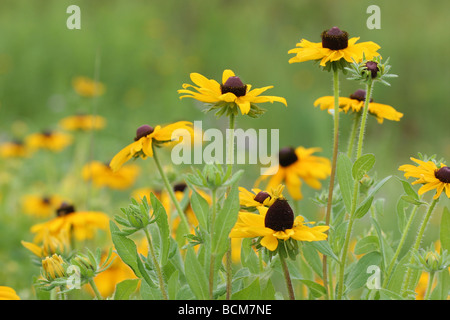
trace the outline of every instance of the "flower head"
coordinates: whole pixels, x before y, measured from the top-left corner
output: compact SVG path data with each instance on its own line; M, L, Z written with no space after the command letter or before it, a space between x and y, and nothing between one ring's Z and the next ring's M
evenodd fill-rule
M43 233L43 238L41 244L39 245L31 242L21 241L22 245L36 256L40 258L44 258L52 255L56 253L60 255L67 254L70 249L69 237L66 230L64 229L57 234L51 234L48 230Z
M64 202L56 211L56 217L48 221L31 226L31 232L35 234L34 242L40 242L46 233L53 235L57 235L64 230L68 234L71 239L73 237L80 241L93 238L96 230L101 229L106 230L109 224L109 218L105 213L96 211L76 211L73 205Z
M99 96L103 95L105 91L105 87L104 84L95 81L89 78L80 76L73 79L72 85L77 94L78 94L83 97L92 97Z
M71 131L82 131L99 130L104 128L106 124L106 119L103 117L97 115L80 114L76 115L70 116L64 118L60 120L59 124L63 129Z
M269 191L264 191L258 188L254 188L250 191L242 187L239 187L239 195L240 203L241 207L248 208L258 208L259 206L263 206L268 207L273 204L277 197L281 195L285 185L280 185L275 188Z
M293 212L287 200L281 196L275 199L272 205L268 208L263 206L258 207L259 214L241 211L239 214L237 222L230 233L230 238L250 238L261 237L260 244L264 247L271 251L275 251L278 247L279 241L285 241L291 239L301 241L319 241L324 240L328 237L325 232L330 227L324 226L309 227L302 216L295 217Z
M376 117L378 122L381 124L385 119L395 121L399 121L403 117L403 113L398 112L391 106L385 104L377 103L373 102L372 98L369 103L369 108L368 113ZM356 113L360 112L364 106L364 104L366 97L366 90L359 89L348 97L339 97L339 105L340 111L344 111L346 114L349 111ZM325 96L320 98L319 98L314 102L314 106L320 106L320 110L328 110L328 112L332 112L334 109L334 96Z
M65 148L72 143L72 136L68 134L60 132L52 131L42 131L42 132L30 134L30 135L26 137L26 143L33 151L41 149L48 150L55 152L60 152Z
M58 195L52 195L44 196L31 194L29 195L25 195L22 199L22 203L23 211L27 214L41 218L46 218L52 215L55 211L63 202L63 198Z
M0 157L3 158L24 158L29 156L30 155L30 151L29 149L23 142L19 141L13 141L9 142L6 142L0 145Z
M279 165L271 167L257 180L256 185L261 181L266 179L271 176L265 189L270 190L275 188L283 182L285 184L289 193L294 200L299 200L303 198L301 190L302 181L306 182L309 186L315 189L321 189L321 184L319 179L326 179L331 173L331 165L329 159L315 156L312 154L322 149L318 148L305 148L300 146L296 148L288 147L282 148L279 152Z
M414 184L422 184L422 187L418 190L418 194L421 195L427 192L432 190L436 190L436 194L434 195L433 199L437 199L445 189L445 193L449 199L450 197L450 167L446 166L445 164L441 163L439 167L434 162L430 160L426 162L421 160L417 159L411 157L410 159L418 164L418 166L407 164L400 166L398 169L405 172L404 177L408 178L412 177L418 179L411 183Z
M46 257L43 261L42 259L42 274L44 278L48 281L52 281L67 276L66 270L67 266L67 262L64 261L60 255L54 254L50 257Z
M219 109L222 113L227 105L232 110L231 112L237 113L236 105L243 115L247 114L252 116L256 116L262 112L255 104L267 102L281 102L287 106L287 102L284 98L275 96L262 96L261 94L267 90L273 88L273 86L268 86L251 90L251 84L244 84L240 78L231 70L228 69L223 72L221 84L212 79L208 79L202 75L197 73L191 73L190 77L193 83L199 87L188 84L183 84L183 89L177 91L181 94L180 99L187 97L192 98L205 103L214 104L211 109ZM189 90L188 88L192 88L196 91Z
M343 31L336 27L329 29L321 33L322 42L315 43L302 39L300 43L297 43L295 48L288 51L289 54L293 53L297 54L289 60L289 63L293 63L314 60L320 61L320 65L325 67L328 62L339 61L342 59L349 63L362 60L364 54L367 59L371 59L378 55L377 51L381 47L372 41L355 44L359 39L359 37L354 37L349 39L349 34L345 31Z
M87 181L92 180L93 185L99 188L103 187L107 187L113 189L121 190L126 189L132 186L135 182L140 170L139 166L132 164L123 166L119 169L117 171L113 171L109 165L109 162L105 163L100 161L92 161L88 163L83 167L82 172L83 179Z
M133 143L130 144L117 153L110 162L110 166L113 171L116 171L120 169L124 163L131 159L140 157L144 159L148 157L153 157L153 145L162 146L166 144L177 140L181 141L182 136L178 136L174 137L175 131L179 129L184 129L189 135L192 131L191 122L185 121L180 121L163 127L158 125L154 128L148 125L143 125L138 128L136 132L136 136ZM183 130L177 131L182 132Z

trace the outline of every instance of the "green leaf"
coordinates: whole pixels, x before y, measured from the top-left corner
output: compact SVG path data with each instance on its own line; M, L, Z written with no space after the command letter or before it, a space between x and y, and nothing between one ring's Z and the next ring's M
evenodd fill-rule
M380 250L382 254L383 259L384 269L385 271L385 268L390 262L394 254L394 253L391 247L387 242L383 235L381 228L376 220L371 218L372 225L374 226L378 236Z
M304 245L311 245L316 249L323 254L328 256L332 258L338 262L340 261L339 259L333 251L330 246L327 240L321 240L323 241L319 241L305 242Z
M407 202L415 205L419 205L426 204L426 202L424 202L417 200L414 198L408 195L404 195L400 198L403 200Z
M166 264L168 259L169 250L171 242L170 235L170 228L168 222L168 218L165 209L157 197L151 192L150 196L153 209L153 214L156 218L156 223L158 227L160 238L160 263L163 268Z
M321 279L323 276L322 265L322 261L319 256L317 250L313 246L309 245L305 245L303 246L302 247L302 252L305 259L305 260L308 264Z
M399 294L389 290L382 288L380 290L379 288L380 294L380 300L404 300L406 299Z
M139 282L139 279L127 279L117 284L116 287L114 295L114 300L129 300L131 294L135 292Z
M339 184L341 193L347 212L351 212L351 208L353 189L352 167L352 163L348 156L344 153L340 153L338 157L337 162L337 177Z
M450 212L447 207L444 207L441 219L440 228L440 241L442 250L446 250L450 253Z
M168 281L168 295L170 300L175 300L180 287L179 271L177 270L173 272Z
M358 158L353 165L352 169L352 173L353 179L358 181L362 179L364 175L367 172L374 166L375 162L375 156L372 154L365 154Z
M371 266L380 266L381 258L381 254L375 251L369 253L365 255L359 260L357 262L354 268L350 271L346 280L346 285L349 290L357 289L363 287L366 283L368 279L372 274L367 270Z
M412 188L411 184L404 180L400 179L399 179L402 184L404 190L407 195L412 198L418 201L419 199L419 197L415 190Z
M396 207L397 218L398 224L398 228L401 233L403 233L406 225L406 214L405 210L409 207L409 203L405 201L401 198L399 198Z
M156 286L151 279L147 273L137 251L136 244L131 240L121 234L120 230L115 223L111 219L110 224L111 236L115 249L117 253L124 263L128 265L133 271L138 278L144 279L147 284L151 287L156 287Z
M192 247L188 247L187 250L185 260L185 273L186 279L192 291L198 300L205 300L209 298L209 289L208 280L202 266L199 262Z
M236 223L240 207L239 198L238 183L238 179L233 185L226 198L221 208L217 214L212 236L212 242L211 251L217 255L218 259L221 259L221 255L225 253L228 247L229 241L229 234L231 230Z
M251 284L241 290L236 292L232 294L231 299L232 300L259 300L261 295L261 291L259 278L256 278Z
M378 182L375 186L371 187L367 195L367 197L374 196L377 191L378 193L378 190L393 176L387 176L382 180Z
M368 197L363 201L357 209L355 213L355 217L358 219L362 218L370 209L374 198L372 197Z
M250 238L245 238L242 240L241 249L241 260L242 266L248 268L250 272L254 273L255 274L259 274L260 271L259 266L259 259L252 246L252 239Z
M192 186L188 183L192 192L190 199L191 201L191 205L192 209L195 214L196 217L199 222L199 225L206 230L209 230L208 224L209 210L209 205L207 201L195 190L193 186Z
M354 249L354 253L357 255L364 254L366 254L373 251L377 251L379 248L379 241L377 236L367 236L358 241Z
M302 280L298 280L307 286L311 293L315 298L318 298L326 294L326 289L320 284L311 280L301 279Z
M432 292L430 298L430 300L447 300L450 292L450 275L448 269L442 271L437 274L437 284L436 286Z

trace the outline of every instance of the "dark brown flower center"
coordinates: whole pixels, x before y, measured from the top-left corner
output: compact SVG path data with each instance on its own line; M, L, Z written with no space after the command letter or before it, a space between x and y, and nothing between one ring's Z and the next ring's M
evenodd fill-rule
M54 134L53 133L51 130L44 130L40 133L44 136L46 137L50 137Z
M245 96L247 90L247 86L243 84L243 83L240 78L236 76L231 76L233 77L229 77L225 83L221 85L221 90L222 94L224 94L230 92L237 96L237 97L244 96Z
M49 205L51 201L52 200L48 197L42 197L42 199L41 199L43 204L45 205Z
M321 35L322 41L322 46L323 48L327 48L333 50L339 50L344 49L348 47L348 33L339 29L338 27L334 27L330 29L323 31Z
M56 210L56 213L58 217L65 216L74 212L75 212L75 210L74 206L66 203L62 203L60 207Z
M373 79L376 78L377 74L378 70L379 72L378 64L376 62L372 61L368 61L365 66L366 66L367 70L369 70L371 72L371 76Z
M450 183L450 167L444 166L437 170L435 170L435 177L440 181L444 183Z
M271 195L270 197L269 193L262 191L260 191L254 198L254 200L262 204L267 198L271 198Z
M150 134L154 131L154 128L148 125L143 125L139 127L136 132L136 136L134 139L134 141L137 141L143 137L144 137Z
M184 190L185 190L187 186L186 183L182 182L180 183L178 183L173 186L173 190L176 192L179 191L184 192Z
M265 227L269 228L275 231L283 231L287 229L292 229L294 222L294 214L291 208L286 199L277 199L269 208L266 214L265 219Z
M350 96L351 99L354 99L360 101L365 101L366 97L366 91L362 89L359 89L356 91L351 95ZM374 101L373 100L371 97L370 102Z
M291 147L284 147L286 148L282 148L279 152L279 164L283 167L287 167L290 165L294 163L298 160L298 158L295 152L295 149Z

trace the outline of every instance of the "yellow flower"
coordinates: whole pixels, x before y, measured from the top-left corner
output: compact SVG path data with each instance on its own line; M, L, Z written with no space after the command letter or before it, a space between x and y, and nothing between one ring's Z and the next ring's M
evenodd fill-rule
M264 206L269 207L276 199L280 195L281 195L285 185L279 185L279 186L269 192L270 191L264 191L258 188L254 188L250 191L242 187L239 187L239 191L240 206L248 208L256 208L260 206Z
M27 147L26 145L19 141L14 141L12 142L6 142L1 145L0 146L0 157L3 158L24 158L29 156L30 155L30 151Z
M26 214L34 216L41 218L46 218L54 214L55 210L60 207L63 201L63 198L57 195L43 196L35 195L29 194L31 195L25 195L22 199L22 204L23 210Z
M62 229L59 233L55 235L51 235L48 230L43 233L43 237L41 245L39 246L34 243L23 241L21 241L22 245L31 252L38 257L42 258L50 256L54 254L62 254L67 253L70 249L69 238L66 230Z
M91 161L82 168L82 173L83 179L87 181L92 179L93 185L100 188L103 187L108 187L112 189L126 189L130 187L134 184L139 173L141 169L136 165L132 164L123 166L118 170L114 172L109 165L109 163L105 163L98 161Z
M405 172L404 176L407 178L413 177L418 179L412 183L413 185L418 184L423 184L423 186L418 190L418 194L421 195L429 191L436 189L436 193L432 199L437 199L445 189L445 193L449 199L450 197L450 167L448 167L441 162L439 169L433 161L427 161L427 162L417 159L411 157L410 159L418 164L418 166L406 164L399 167L399 170Z
M357 62L361 62L364 54L365 58L369 60L378 55L377 51L381 47L372 41L356 44L360 37L349 38L348 32L342 31L336 27L329 29L321 33L322 42L315 43L302 39L301 42L296 44L296 48L289 50L287 54L295 53L296 55L289 60L289 63L293 63L314 60L320 60L320 65L325 67L328 62L338 61L342 59L352 64L353 59Z
M189 132L193 131L191 127L192 123L187 121L181 121L162 127L158 125L154 128L148 125L144 125L138 128L136 133L135 142L134 142L127 146L117 153L111 161L110 166L113 171L117 171L124 163L131 159L140 157L144 159L153 156L152 144L154 143L159 146L175 140L181 140L180 136L172 137L172 134L178 129L183 129Z
M73 237L80 241L93 238L96 230L101 229L106 230L109 224L109 218L105 213L96 211L75 211L75 207L64 202L57 211L57 217L46 222L37 224L31 227L31 232L36 234L34 240L35 243L41 241L47 232L51 235L58 235L63 230L68 234L71 239Z
M93 80L86 77L80 77L82 76L74 78L72 84L74 89L80 96L85 97L92 97L99 96L103 95L105 91L105 87L103 83L93 81Z
M398 112L391 106L383 104L373 102L371 98L368 108L369 107L368 111L371 115L375 116L380 124L383 123L384 119L395 121L399 121L403 117L403 113ZM359 89L348 98L346 97L339 97L339 105L340 111L344 111L346 113L350 111L357 113L364 107L364 103L366 96L365 90ZM314 102L314 106L320 106L320 110L327 110L331 113L334 109L334 96L325 96L320 98L319 98Z
M326 179L331 173L331 165L329 159L321 157L313 156L312 154L322 150L319 148L305 148L300 146L295 149L290 147L283 148L279 152L279 165L271 167L256 181L256 186L262 181L271 176L265 190L274 189L284 182L289 193L294 200L299 200L303 198L301 190L302 180L306 182L311 187L315 189L321 189L321 184L319 179Z
M112 252L111 259L113 261L109 268L95 276L94 281L102 297L110 297L115 291L116 285L120 282L127 279L135 279L137 278L131 268L122 261L114 251ZM94 294L90 286L86 287L93 296ZM107 257L105 255L103 260Z
M59 124L63 129L71 131L76 131L78 130L82 131L99 130L104 128L106 124L106 118L96 115L80 114L79 115L69 116L64 118L60 120Z
M262 237L260 244L271 251L276 250L280 239L284 241L291 239L302 241L319 241L327 239L327 233L323 233L330 228L327 226L321 226L311 227L307 226L302 216L298 216L294 218L294 214L286 199L282 198L277 198L273 204L268 208L262 206L258 207L259 214L247 212L239 212L238 220L230 233L230 238L249 238Z
M269 89L273 88L273 86L268 86L251 90L251 85L242 83L241 79L235 75L233 71L228 69L223 72L222 79L222 85L213 79L209 79L198 73L191 73L190 77L193 83L199 87L188 84L183 84L183 88L177 92L184 95L180 96L180 99L187 97L192 98L205 103L217 104L218 103L233 103L238 106L242 114L248 114L253 104L268 102L280 102L288 106L285 98L274 96L261 96L262 93ZM188 90L187 88L192 88L197 91Z
M46 131L39 133L33 133L26 137L26 142L27 146L29 146L31 150L35 151L39 149L43 149L48 150L55 152L60 152L65 148L72 143L72 136L65 133L48 131Z
M5 286L0 286L0 300L20 300L20 298L15 291L15 290L9 287Z
M66 275L66 273L65 269L66 263L62 258L60 255L54 254L50 257L46 257L43 261L42 259L42 265L43 277L49 281L50 281L67 276Z

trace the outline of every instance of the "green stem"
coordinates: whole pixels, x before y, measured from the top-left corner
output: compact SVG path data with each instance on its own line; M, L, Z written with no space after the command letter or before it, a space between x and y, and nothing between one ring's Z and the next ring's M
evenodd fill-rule
M354 147L357 131L359 123L360 123L361 113L357 112L359 113L356 113L353 122L353 124L351 133L349 137L348 149L347 154L350 159L352 159L352 156L354 151Z
M387 272L385 278L383 282L382 288L386 288L389 282L390 278L392 272L398 257L402 249L406 239L415 216L419 207L420 206L415 206L413 209L409 218L407 224L404 229L399 244L393 257L388 267Z
M214 281L215 258L215 253L214 255L211 251L210 256L210 263L209 284L209 293L211 301L213 299ZM218 192L214 189L210 191L212 191L212 212L210 224L210 234L212 237L213 233L216 214L216 192Z
M143 228L144 231L148 242L150 254L151 254L152 260L155 267L159 282L160 289L164 300L168 300L168 297L165 289L163 276L162 271L157 259L153 246L151 237L147 228Z
M228 239L229 244L229 248L226 253L225 257L226 263L226 300L229 300L231 298L232 282L232 272L231 249L231 238ZM229 148L227 156L227 160L228 166L230 166L232 171L234 160L234 132L236 119L234 113L231 113L229 120Z
M439 198L438 198L433 200L433 201L429 207L427 212L423 220L418 234L414 245L411 251L411 255L409 263L411 266L414 262L414 255L419 249L421 241L429 220L436 204L437 204ZM411 289L412 283L411 274L412 276L412 268L408 267L407 273L404 280L402 287L402 295L406 293L407 291Z
M89 278L88 282L90 285L92 289L93 290L95 295L98 300L103 300L103 298L100 293L93 279L94 278Z
M190 226L184 213L176 197L168 179L162 167L156 152L154 145L152 143L153 157L154 161L161 176L163 180L163 182L176 209L179 216L185 227L187 232L189 232L190 228Z
M355 180L354 183L353 194L351 206L351 210L344 243L341 257L340 262L340 266L338 282L338 291L337 298L338 300L342 299L344 284L344 276L349 244L355 219L355 213L359 195L359 186L360 184L358 180ZM373 81L369 79L369 81L366 85L366 96L365 100L363 113L361 121L358 143L357 148L357 152L356 159L359 159L361 157L363 145L364 135L366 123L368 112L369 102L371 97L373 85Z
M435 272L430 272L429 275L429 279L427 287L426 296L425 294L424 300L429 300L429 299L432 289L433 281L434 283Z
M335 68L333 72L333 82L334 104L334 139L332 160L331 173L330 177L328 197L326 215L325 221L326 225L330 225L332 202L335 179L335 176L337 160L339 140L339 75L339 69ZM327 279L327 256L323 255L322 261L323 275L323 281L326 292L325 299L329 300L328 299L329 295L329 291Z
M295 296L292 284L288 267L284 257L280 254L279 255L279 256L283 272L287 288L290 300L295 300Z

